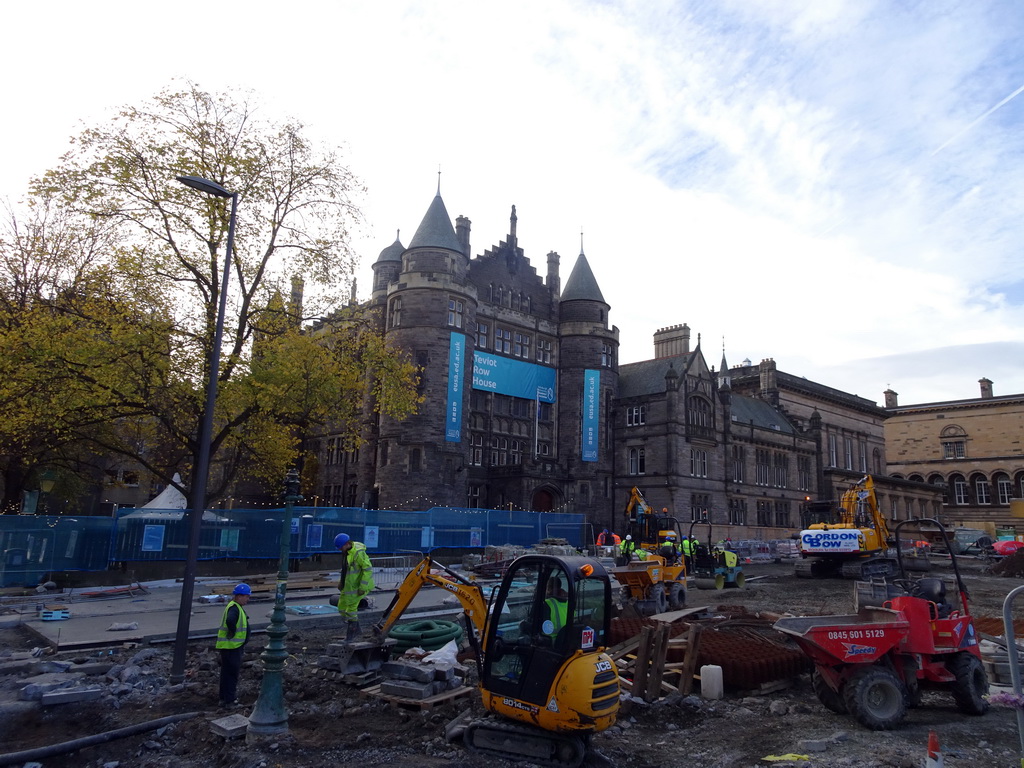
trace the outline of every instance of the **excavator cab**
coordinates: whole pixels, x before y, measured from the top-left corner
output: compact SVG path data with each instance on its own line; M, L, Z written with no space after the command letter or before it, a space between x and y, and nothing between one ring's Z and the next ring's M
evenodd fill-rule
M619 683L614 663L604 653L610 628L611 578L598 561L584 557L558 557L546 555L526 555L514 560L492 602L483 643L483 659L480 688L485 708L511 719L537 725L549 732L585 735L603 730L613 724L618 707ZM489 740L474 733L474 746L497 756L501 749L487 749ZM551 747L559 752L567 746L558 742Z
M583 558L552 558L540 556L525 556L514 561L494 599L484 644L483 680L485 687L494 692L546 706L548 692L566 660L578 652L592 652L607 645L610 616L608 609L611 599L610 581L599 565ZM574 572L574 560L585 560L592 573L589 577Z

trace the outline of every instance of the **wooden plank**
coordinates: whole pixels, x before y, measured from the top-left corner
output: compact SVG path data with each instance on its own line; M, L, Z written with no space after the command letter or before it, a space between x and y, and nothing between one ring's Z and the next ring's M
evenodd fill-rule
M646 691L649 661L652 648L652 627L644 626L641 632L635 667L635 672L631 694L643 698Z
M363 695L380 699L389 703L392 709L404 708L408 709L429 710L435 707L452 702L471 695L476 688L466 685L423 699L413 699L381 693L379 684L360 690Z
M658 699L663 678L670 628L668 624L663 624L653 632L653 647L649 664L648 679L644 699L648 702L652 702Z
M638 647L640 643L640 635L638 635L607 649L605 651L614 661L626 655L635 651Z
M703 606L683 609L656 614L649 618L661 622L670 624L680 619L704 613L709 613L709 607Z
M678 686L679 692L684 695L690 695L695 677L701 628L699 624L693 622L690 626L686 636L687 644L687 649L684 661L684 665L680 671L680 680Z

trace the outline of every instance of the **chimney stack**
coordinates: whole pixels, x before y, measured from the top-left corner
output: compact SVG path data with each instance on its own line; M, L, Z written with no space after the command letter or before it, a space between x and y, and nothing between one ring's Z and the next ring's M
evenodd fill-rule
M655 358L660 358L690 353L690 329L688 325L684 324L666 327L657 330L654 335Z
M989 399L993 398L993 382L985 377L979 380L981 396L981 399Z
M889 409L898 407L898 393L889 388L883 394L884 396L885 408Z
M560 257L558 252L552 251L547 254L547 271L546 284L552 296L556 297L560 295L560 286L559 267Z
M468 260L472 258L470 247L471 220L461 215L456 218L456 236L464 255Z

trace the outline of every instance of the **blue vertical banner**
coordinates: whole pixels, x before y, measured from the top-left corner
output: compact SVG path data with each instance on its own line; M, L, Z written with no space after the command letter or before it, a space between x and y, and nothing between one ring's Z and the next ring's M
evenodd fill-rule
M450 339L448 389L445 436L446 442L461 442L462 379L465 361L466 336L452 331Z
M584 381L581 425L582 429L581 439L582 461L595 463L598 459L599 410L600 400L599 395L600 371L588 369L584 373Z

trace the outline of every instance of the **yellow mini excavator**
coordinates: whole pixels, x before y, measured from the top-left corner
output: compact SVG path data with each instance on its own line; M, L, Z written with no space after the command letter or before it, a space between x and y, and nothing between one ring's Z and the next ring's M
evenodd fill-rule
M590 558L532 554L514 559L488 602L481 586L426 556L406 577L374 631L384 638L424 585L437 585L454 595L462 605L468 638L476 654L482 704L491 715L469 723L463 735L465 746L472 752L554 768L576 768L583 763L590 735L613 726L618 711L620 690L617 667L606 652L612 602L610 576L599 562Z

